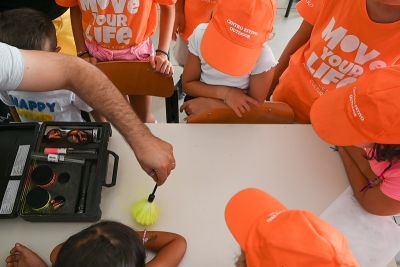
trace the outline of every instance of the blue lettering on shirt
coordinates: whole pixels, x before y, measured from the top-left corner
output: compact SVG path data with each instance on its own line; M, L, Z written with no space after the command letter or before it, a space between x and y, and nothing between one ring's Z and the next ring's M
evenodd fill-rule
M54 113L56 104L55 102L50 103L46 102L36 101L38 102L31 100L27 101L24 99L18 99L17 97L10 95L9 95L13 103L13 104L16 108L28 110L32 111L36 110L40 112L44 111L46 108L46 107L50 110L48 111Z
M48 106L50 110L50 112L54 112L55 106L56 103L52 102L54 103L46 103L46 106Z

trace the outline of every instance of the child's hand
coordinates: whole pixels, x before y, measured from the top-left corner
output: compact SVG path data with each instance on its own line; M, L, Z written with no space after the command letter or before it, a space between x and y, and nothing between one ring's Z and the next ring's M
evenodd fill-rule
M185 18L183 13L177 12L176 11L174 24L173 29L173 31L172 40L176 40L176 36L184 31L185 27Z
M153 68L156 71L168 76L172 76L173 74L173 67L171 63L169 61L167 57L167 55L161 54L156 54L155 56L151 56L150 59L150 63Z
M185 112L188 116L197 114L208 111L209 110L215 108L226 108L226 106L221 100L212 98L200 97L198 97L191 100L189 100L183 103L183 104L180 108L180 112L186 111Z
M235 112L238 117L242 117L242 114L251 110L251 105L259 105L258 101L251 97L246 94L243 90L239 89L229 88L225 96L224 102Z

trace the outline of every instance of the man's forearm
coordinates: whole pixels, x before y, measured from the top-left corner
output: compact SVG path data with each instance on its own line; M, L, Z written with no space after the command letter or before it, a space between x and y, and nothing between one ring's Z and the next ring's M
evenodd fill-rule
M105 116L118 130L126 136L128 143L134 148L135 140L142 140L143 137L151 133L148 129L137 116L128 103L118 90L109 80L104 74L99 71L96 67L86 63L78 59L76 60L71 60L71 73L69 73L71 85L68 88L74 91L88 104Z

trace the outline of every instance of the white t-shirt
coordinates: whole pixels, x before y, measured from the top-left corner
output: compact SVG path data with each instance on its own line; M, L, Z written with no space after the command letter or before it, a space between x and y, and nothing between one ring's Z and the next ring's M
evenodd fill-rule
M39 121L65 121L82 122L81 110L89 112L93 109L72 92L68 90L56 90L58 91L38 92L14 91L4 92L0 90L0 98L6 105L15 107L22 122Z
M24 65L23 58L19 50L16 48L0 42L0 98L6 105L15 106L22 122L37 121L83 121L81 115L81 110L89 112L93 110L71 91L65 90L61 90L46 92L38 92L12 91L18 87L22 80L24 72Z
M14 90L18 87L22 80L24 71L24 64L22 56L19 50L16 48L0 42L0 91Z
M221 85L234 87L242 89L248 89L249 87L250 76L262 73L268 71L272 68L278 63L273 54L271 49L268 45L264 44L262 51L256 65L251 72L247 75L239 77L232 76L219 71L215 69L207 63L202 55L200 48L200 45L204 35L205 30L207 29L208 23L201 23L197 27L189 38L189 45L188 45L190 53L200 58L201 64L201 74L200 81L209 85Z

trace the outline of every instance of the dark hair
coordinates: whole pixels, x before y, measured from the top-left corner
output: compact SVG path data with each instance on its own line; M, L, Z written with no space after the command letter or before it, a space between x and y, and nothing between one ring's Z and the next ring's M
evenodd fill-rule
M367 155L367 159L369 160L373 159L379 161L388 161L392 162L400 158L400 145L390 144L375 144L374 143L373 148L369 154Z
M121 223L109 221L104 221L93 225L70 237L63 245L53 266L56 267L129 267L145 267L145 249L142 241L133 229Z
M56 37L56 30L51 20L43 13L39 11L27 8L18 9L8 10L0 13L0 42L2 42L16 47L20 49L35 50L42 50L46 40L50 40L51 46L55 49L57 44Z

